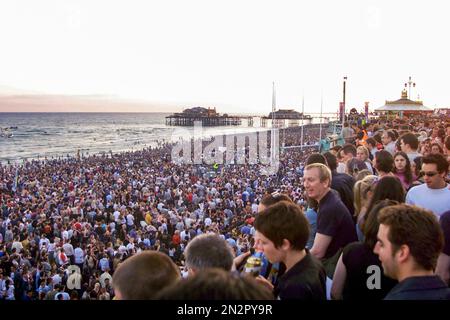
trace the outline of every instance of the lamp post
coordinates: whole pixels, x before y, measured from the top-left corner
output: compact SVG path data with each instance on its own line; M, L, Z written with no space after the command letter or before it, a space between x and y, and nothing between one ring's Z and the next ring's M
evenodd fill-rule
M414 87L415 87L416 84L411 80L411 76L409 76L409 80L406 84L405 82L405 88L408 88L408 99L411 99L411 86Z
M347 76L346 76L342 79L344 79L343 84L343 104L342 121L342 125L344 124L345 120L345 116L346 100L346 84Z

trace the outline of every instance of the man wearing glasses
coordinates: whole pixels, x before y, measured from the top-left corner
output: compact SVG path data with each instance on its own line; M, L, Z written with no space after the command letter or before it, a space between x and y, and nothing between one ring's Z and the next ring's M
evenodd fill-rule
M442 214L450 209L450 190L444 178L447 176L449 164L443 155L439 154L435 154L425 157L423 157L421 175L423 175L425 183L421 185L414 187L407 192L406 201L407 204L416 205L423 208L431 210L439 219Z

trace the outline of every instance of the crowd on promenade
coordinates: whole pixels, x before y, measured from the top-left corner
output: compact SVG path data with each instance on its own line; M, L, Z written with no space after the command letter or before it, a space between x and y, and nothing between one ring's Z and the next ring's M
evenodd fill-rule
M323 155L318 153L319 127L311 126L304 129L304 146L282 149L277 173L267 175L264 164L196 164L174 163L171 158L173 145L168 143L140 151L66 158L27 161L22 164L0 166L0 299L19 300L199 299L350 299L415 298L418 291L426 298L439 299L449 297L448 290L450 262L450 195L448 168L450 157L450 124L442 119L430 124L426 118L416 117L410 119L376 120L370 124L346 123L342 132L347 144L334 147ZM241 271L245 272L254 249L263 262L259 277L236 276ZM301 128L284 129L280 138L285 146L299 146L301 139ZM367 266L379 266L380 280L373 283L375 290L367 287Z

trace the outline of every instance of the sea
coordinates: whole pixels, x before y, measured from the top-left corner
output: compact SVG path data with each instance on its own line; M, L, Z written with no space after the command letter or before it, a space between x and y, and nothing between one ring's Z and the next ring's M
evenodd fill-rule
M170 113L0 113L0 127L5 132L13 133L11 138L0 137L0 163L19 163L25 160L59 157L74 156L79 152L84 156L103 153L132 151L141 150L149 147L153 148L164 142L175 142L181 139L185 139L193 136L194 128L166 126L165 119ZM203 127L200 136L207 137L221 135L251 132L268 129L259 127L249 127L244 120L242 126Z

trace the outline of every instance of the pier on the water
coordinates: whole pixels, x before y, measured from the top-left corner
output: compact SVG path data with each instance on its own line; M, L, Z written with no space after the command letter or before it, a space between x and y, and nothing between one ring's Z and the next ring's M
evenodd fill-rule
M197 107L195 108L187 109L180 113L175 113L166 117L166 125L171 126L194 126L195 122L200 122L204 126L223 126L272 127L281 128L299 126L303 124L311 124L313 120L311 116L301 114L292 110L280 110L275 112L275 114L270 113L269 116L258 116L250 115L240 116L224 114L220 115L215 109L207 108Z

